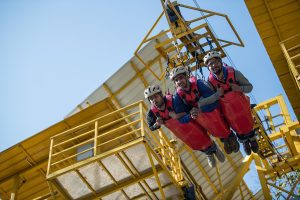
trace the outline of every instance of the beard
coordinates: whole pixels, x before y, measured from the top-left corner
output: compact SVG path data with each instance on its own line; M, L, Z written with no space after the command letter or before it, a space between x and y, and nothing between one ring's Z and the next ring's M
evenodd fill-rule
M214 74L219 75L222 71L222 67L217 67L219 68L216 68L212 70Z

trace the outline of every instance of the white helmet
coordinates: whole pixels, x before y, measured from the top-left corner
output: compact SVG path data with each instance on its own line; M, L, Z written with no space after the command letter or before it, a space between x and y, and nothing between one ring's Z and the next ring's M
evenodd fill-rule
M221 58L221 55L216 51L212 51L210 52L209 52L205 55L203 61L204 59L204 64L207 65L208 60L210 60L212 58Z
M187 69L185 68L187 67L181 66L179 67L173 68L170 73L170 79L173 80L176 76L180 74L184 74L185 76L189 76L187 75L189 74Z
M158 93L162 92L161 88L160 86L155 84L156 85L147 86L149 87L145 89L144 93L145 99L146 99L155 94Z

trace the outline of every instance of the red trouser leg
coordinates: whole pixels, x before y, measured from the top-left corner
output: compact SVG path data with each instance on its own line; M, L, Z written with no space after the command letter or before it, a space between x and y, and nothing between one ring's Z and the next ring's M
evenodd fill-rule
M186 124L182 124L180 123L176 120L170 119L172 120L168 120L165 124L174 134L175 135L191 148L194 150L205 150L210 147L211 147L213 143L209 136L204 128L193 120Z
M220 99L220 102L223 113L226 119L233 130L239 135L246 135L250 133L253 129L254 123L249 100L244 94L235 92L231 92L227 94L226 93L225 97Z
M222 116L220 110L218 109L214 109L214 110L210 112L200 113L200 114L196 120L197 122L198 123L204 127L209 133L215 137L220 138L228 138L230 134L230 128L228 124Z

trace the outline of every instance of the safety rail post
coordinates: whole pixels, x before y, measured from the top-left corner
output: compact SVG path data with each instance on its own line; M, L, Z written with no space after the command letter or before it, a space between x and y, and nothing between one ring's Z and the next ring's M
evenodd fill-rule
M95 129L94 144L94 156L97 155L97 151L98 143L97 144L98 136L98 121L95 121Z
M144 115L143 108L144 110L143 102L141 102L139 103L140 115L140 120L141 126L140 124L141 128L141 135L144 139L145 136L144 123Z
M55 139L51 138L50 143L49 157L48 161L47 172L47 177L49 175L50 171L51 164L52 158L53 145L54 141L53 140Z

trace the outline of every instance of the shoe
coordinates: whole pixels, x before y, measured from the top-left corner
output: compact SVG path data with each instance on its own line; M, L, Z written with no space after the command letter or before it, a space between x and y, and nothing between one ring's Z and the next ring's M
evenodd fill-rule
M195 190L194 185L190 186L186 186L183 188L185 200L196 200Z
M213 154L207 154L207 157L208 165L212 168L216 166L216 161Z
M259 150L259 146L257 142L255 137L253 137L249 139L249 142L251 146L251 150L255 153L257 153Z
M230 138L228 137L229 138L224 138L223 141L224 145L224 149L226 153L227 154L231 154L232 152L232 146L230 142Z
M248 140L244 142L243 143L243 148L246 154L249 155L251 154L251 149L249 141Z
M225 160L225 156L221 150L219 149L217 145L216 146L216 151L214 153L217 158L220 162L224 162Z
M240 147L240 145L238 141L237 142L237 138L234 134L233 136L230 136L229 140L231 147L232 151L236 153L239 151Z

